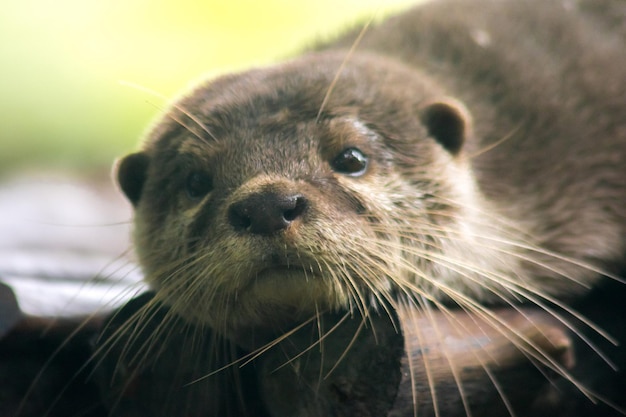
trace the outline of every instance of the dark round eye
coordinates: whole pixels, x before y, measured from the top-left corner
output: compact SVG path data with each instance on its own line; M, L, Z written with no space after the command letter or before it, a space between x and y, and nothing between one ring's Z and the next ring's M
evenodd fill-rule
M212 181L211 177L207 174L203 172L198 171L194 171L189 174L186 181L186 191L189 198L194 199L198 199L203 197L212 190Z
M345 149L332 160L331 165L336 172L352 176L361 176L365 171L368 164L368 159L359 149L350 147Z

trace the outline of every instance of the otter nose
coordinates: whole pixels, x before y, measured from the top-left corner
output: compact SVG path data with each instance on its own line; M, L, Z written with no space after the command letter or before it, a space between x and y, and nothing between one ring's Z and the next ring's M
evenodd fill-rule
M238 231L246 231L253 234L264 235L270 235L286 228L306 211L308 204L307 199L303 196L298 194L294 195L286 195L274 192L265 192L253 194L240 201L234 203L230 206L228 215L230 224Z

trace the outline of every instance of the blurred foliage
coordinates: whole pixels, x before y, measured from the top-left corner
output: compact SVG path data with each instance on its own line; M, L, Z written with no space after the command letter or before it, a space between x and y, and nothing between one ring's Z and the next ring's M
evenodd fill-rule
M176 93L204 75L210 76L272 61L294 53L316 39L325 38L373 15L379 18L416 0L319 0L315 2L282 0L232 0L228 1L156 0L21 0L3 3L0 15L0 140L0 173L27 168L58 167L80 169L108 166L115 157L135 148L146 126ZM155 91L156 95L131 84Z

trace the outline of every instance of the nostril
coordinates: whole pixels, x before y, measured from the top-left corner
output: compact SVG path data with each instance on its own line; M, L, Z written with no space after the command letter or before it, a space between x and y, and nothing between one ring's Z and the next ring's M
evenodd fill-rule
M293 204L293 208L288 208L283 212L283 216L286 221L291 222L295 220L303 214L306 210L308 205L308 200L303 196L299 195L291 198L289 204Z
M246 208L239 204L235 204L230 207L228 214L229 223L238 231L242 231L248 229L252 225L252 220L250 216L247 212Z

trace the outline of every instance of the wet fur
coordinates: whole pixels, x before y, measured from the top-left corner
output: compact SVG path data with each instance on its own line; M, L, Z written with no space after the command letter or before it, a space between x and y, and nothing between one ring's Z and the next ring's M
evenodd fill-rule
M327 310L367 311L409 305L425 308L428 302L445 310L454 304L480 315L488 315L485 305L525 302L542 306L566 303L587 293L602 277L623 269L626 250L626 61L623 3L586 1L449 1L424 5L367 30L353 54L348 54L357 32L286 63L210 80L177 102L154 128L141 151L122 160L119 170L120 185L136 208L135 244L142 267L159 300L188 321L206 325L245 347L249 331L270 332L293 325ZM228 208L255 193L268 192L305 195L309 204L305 213L280 234L260 236L237 232L228 221ZM357 177L335 172L330 163L345 147L357 147L371 158L366 173ZM208 174L212 181L212 191L198 200L185 193L186 178L195 170Z

